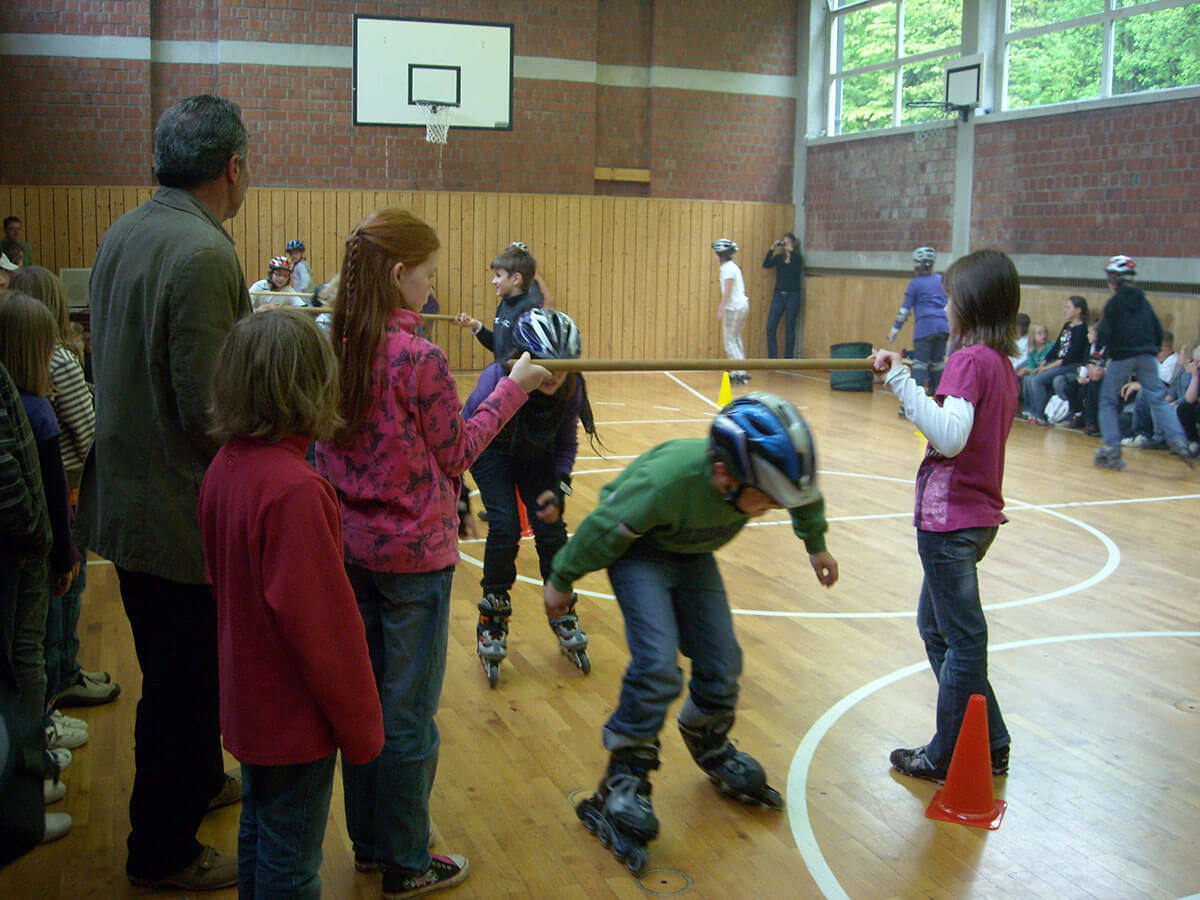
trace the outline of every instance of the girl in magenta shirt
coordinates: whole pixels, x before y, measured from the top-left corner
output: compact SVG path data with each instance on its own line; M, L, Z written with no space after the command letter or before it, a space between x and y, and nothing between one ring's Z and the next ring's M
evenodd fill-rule
M950 331L959 348L949 357L934 399L926 396L893 351L877 351L874 366L901 401L907 417L917 425L929 442L917 475L914 521L924 576L917 612L918 627L939 686L935 734L924 747L894 749L889 760L902 774L944 782L969 697L978 692L986 697L993 774L1007 774L1010 738L987 676L987 627L980 598L976 570L1005 519L1002 486L1006 441L1017 409L1018 383L1009 358L1015 351L1016 317L1020 301L1019 277L1009 257L997 250L981 250L957 260L944 275Z
M434 721L444 677L453 568L457 561L458 509L461 475L549 373L524 354L466 421L445 354L438 346L416 335L437 263L439 240L431 227L405 210L392 208L370 213L347 238L332 332L341 378L340 412L346 424L333 440L317 443L318 468L335 487L341 507L346 567L364 622L383 712L385 741L380 757L367 765L343 765L347 823L359 871L383 870L383 897L398 897L458 883L467 876L467 860L459 855L430 855L428 805L438 761L439 734Z

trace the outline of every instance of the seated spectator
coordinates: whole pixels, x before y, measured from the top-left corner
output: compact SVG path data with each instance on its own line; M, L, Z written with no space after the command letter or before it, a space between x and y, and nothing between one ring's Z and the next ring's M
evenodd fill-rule
M307 306L305 299L299 296L292 283L292 262L287 257L275 257L270 260L268 277L254 283L250 288L251 304L253 309L257 311L261 309L279 306Z
M1035 372L1045 361L1052 347L1048 339L1048 328L1044 325L1038 324L1030 327L1029 332L1026 336L1026 344L1025 355L1017 362L1016 371L1019 380Z
M1166 384L1172 383L1181 367L1179 363L1181 356L1175 352L1173 331L1164 328L1159 353L1155 356L1158 362L1160 379Z
M300 239L293 239L286 242L286 254L293 267L293 286L297 292L307 294L313 292L314 280L309 265L305 259L306 247Z
M1025 313L1017 313L1017 338L1016 342L1018 351L1016 355L1009 358L1015 369L1020 368L1028 354L1029 334L1031 323L1030 317Z
M1190 355L1180 354L1183 363L1181 367L1188 376L1187 384L1176 406L1176 412L1189 443L1189 449L1193 456L1200 452L1200 434L1198 434L1198 413L1200 413L1200 342L1192 348Z
M23 224L21 219L14 215L10 215L3 220L4 239L16 242L23 249L23 263L18 264L31 265L35 263L34 256L31 246L22 240L22 234Z
M28 264L24 247L20 242L9 239L5 239L0 242L0 252L10 260L12 264L19 268Z
M1154 423L1149 402L1137 382L1126 385L1129 395L1133 397L1132 435L1122 440L1122 445L1150 449L1167 449L1167 440L1159 425ZM1168 357L1173 360L1177 358L1172 346L1169 354L1164 355L1168 345L1173 345L1173 338L1166 337L1171 333L1164 330L1163 349L1160 353L1159 366L1160 377L1165 372L1169 372L1172 377L1164 382L1167 403L1178 417L1178 406L1185 394L1192 376L1185 365L1164 365ZM1190 361L1194 351L1194 345L1185 345L1179 357ZM1180 417L1181 426L1184 420Z
M0 253L0 290L7 289L11 279L12 274L21 268L17 264L13 263L6 254Z
M1024 401L1024 418L1037 424L1046 425L1044 411L1052 386L1056 395L1066 399L1067 381L1063 375L1074 375L1080 365L1084 364L1088 358L1087 325L1088 308L1086 299L1076 294L1066 299L1064 309L1067 317L1054 344L1043 362L1022 381L1022 393Z

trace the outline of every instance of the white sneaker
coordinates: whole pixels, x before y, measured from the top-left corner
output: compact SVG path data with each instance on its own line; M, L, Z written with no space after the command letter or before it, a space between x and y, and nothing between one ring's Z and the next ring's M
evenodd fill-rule
M71 815L65 813L45 813L45 832L42 842L46 843L62 838L70 831L72 823Z
M59 710L54 710L51 714L52 721L59 723L66 729L78 731L88 734L89 730L88 724L85 720L67 715Z
M44 803L46 805L56 802L64 797L66 792L66 786L63 782L52 779L44 779L43 791Z
M69 767L73 758L70 750L65 748L47 749L45 752L50 761L58 768L60 772Z
M1139 434L1121 439L1121 445L1124 446L1138 448L1147 448L1151 442L1150 438L1143 434Z
M88 739L88 733L65 727L54 720L45 729L48 748L69 750L77 748L86 743Z

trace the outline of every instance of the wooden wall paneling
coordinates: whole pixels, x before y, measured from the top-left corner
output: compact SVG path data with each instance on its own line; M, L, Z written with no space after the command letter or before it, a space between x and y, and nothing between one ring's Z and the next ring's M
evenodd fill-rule
M83 260L84 255L83 240L84 228L83 205L83 193L85 189L74 187L64 188L67 224L66 261L68 266L77 268L86 266ZM86 189L88 193L92 195L94 189Z
M632 354L626 334L633 316L629 303L631 293L632 267L631 263L629 225L629 198L613 198L613 208L611 270L610 289L606 291L601 303L606 307L611 307L611 313L605 317L609 327L611 353L613 357Z
M80 213L81 219L79 257L81 261L80 267L90 267L94 259L99 236L97 229L97 208L99 200L100 189L94 188L81 188L79 192Z
M24 240L34 248L42 247L44 250L35 249L35 259L44 267L57 271L60 266L57 261L58 255L59 237L55 220L54 195L55 188L43 187L37 189L37 206L39 218L38 234L40 242L34 243L28 236L28 225L25 225ZM44 257L50 264L42 262ZM65 233L62 240L65 244Z
M626 319L624 323L627 352L642 358L649 358L649 330L644 319L644 311L648 309L647 300L651 263L647 252L651 239L649 232L649 203L637 202L630 205L631 222L629 248L632 270L632 279L626 303Z

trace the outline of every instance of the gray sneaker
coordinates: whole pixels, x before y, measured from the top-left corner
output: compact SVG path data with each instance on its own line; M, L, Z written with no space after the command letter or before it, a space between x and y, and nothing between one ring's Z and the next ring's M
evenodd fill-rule
M130 875L129 879L131 883L137 886L161 889L170 888L186 891L196 891L213 890L235 886L238 882L236 857L221 854L211 846L204 846L200 854L191 864L175 873L158 878L141 878Z

